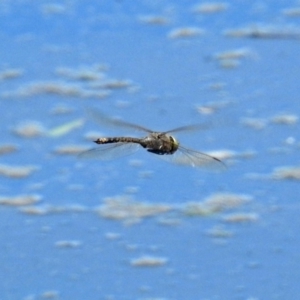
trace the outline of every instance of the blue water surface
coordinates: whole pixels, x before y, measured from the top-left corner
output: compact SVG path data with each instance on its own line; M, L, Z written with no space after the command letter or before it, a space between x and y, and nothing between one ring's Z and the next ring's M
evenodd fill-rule
M299 15L289 16L287 9L298 9L294 2L266 1L237 1L212 3L224 8L212 13L195 13L196 7L205 3L190 1L173 2L169 1L101 1L97 3L82 1L53 2L49 1L3 1L0 5L1 26L0 71L1 145L14 145L18 151L0 156L0 166L36 167L35 172L22 178L16 178L0 173L0 229L1 249L0 299L129 299L298 299L300 294L299 217L299 99ZM107 136L139 135L143 133L102 126L88 114L92 109L156 130L167 130L185 125L202 123L205 129L196 132L178 134L178 140L186 146L203 151L230 151L231 156L222 158L228 167L220 172L170 164L142 150L133 155L109 161L82 160L76 155L59 155L55 152L60 146L70 145L92 148L94 144L85 137L93 132ZM105 207L107 197L169 207L172 211L147 218L134 219L120 218L116 220L99 214L99 207ZM214 194L247 196L251 201L232 209L193 216L184 212L190 202L201 203ZM39 195L40 203L13 205L2 200L21 195ZM33 137L24 137L14 132L30 121L41 127L41 133ZM298 167L298 176L276 178L276 167ZM51 135L51 130L70 123L80 119L83 124L62 134ZM136 258L161 258L162 264L135 266ZM173 30L183 28L191 33L195 28L204 32L171 38ZM231 213L247 217L241 220L225 221ZM125 87L110 87L104 83L125 83ZM279 116L294 118L292 122L275 120ZM227 33L234 30L243 32L235 38ZM210 234L217 228L225 235ZM161 18L162 24L154 23L153 17ZM25 211L32 206L40 212ZM63 107L66 113L54 113ZM205 114L201 108L213 109ZM227 58L219 58L227 52Z

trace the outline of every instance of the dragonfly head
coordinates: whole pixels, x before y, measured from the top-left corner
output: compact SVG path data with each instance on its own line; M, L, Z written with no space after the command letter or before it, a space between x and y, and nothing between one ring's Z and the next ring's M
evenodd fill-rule
M170 154L171 154L175 153L178 149L179 145L179 143L173 136L169 136L169 139L171 143L171 147Z

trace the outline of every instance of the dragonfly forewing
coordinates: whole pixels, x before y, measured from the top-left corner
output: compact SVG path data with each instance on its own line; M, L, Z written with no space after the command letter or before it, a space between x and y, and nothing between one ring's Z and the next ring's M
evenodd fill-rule
M153 131L143 126L142 126L128 122L117 119L107 117L106 115L97 110L90 110L89 113L94 120L101 125L104 125L112 127L117 127L120 129L132 129L141 131L145 132L150 133Z

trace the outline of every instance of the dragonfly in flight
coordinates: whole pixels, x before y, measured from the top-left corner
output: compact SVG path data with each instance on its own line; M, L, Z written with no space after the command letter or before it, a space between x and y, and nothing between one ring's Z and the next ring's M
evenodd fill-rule
M156 154L173 162L178 164L194 166L195 167L205 167L223 169L227 166L219 159L213 156L182 146L173 135L175 133L200 129L204 125L192 125L179 127L171 130L161 132L159 131L154 131L142 126L120 120L110 118L98 111L94 111L90 113L99 123L111 125L116 127L137 130L144 132L146 136L141 138L124 136L114 137L101 137L93 141L100 146L80 153L80 157L85 158L95 158L105 160L112 159L133 153L142 147L151 153Z

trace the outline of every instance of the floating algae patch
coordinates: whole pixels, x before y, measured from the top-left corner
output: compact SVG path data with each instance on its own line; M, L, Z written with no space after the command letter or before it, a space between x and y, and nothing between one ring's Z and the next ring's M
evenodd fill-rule
M59 105L55 105L51 110L50 113L54 115L62 115L69 114L74 112L74 108L73 108L70 106L68 106L64 104L57 104Z
M90 81L97 81L101 80L105 78L105 73L103 72L107 70L107 67L103 65L94 64L96 65L86 66L81 66L77 68L59 67L55 69L55 73L60 76L67 77L65 78L76 80L85 81L89 82Z
M21 299L26 300L35 300L39 299L41 300L46 299L50 300L48 299L61 299L59 291L53 290L47 290L39 294L30 294Z
M297 28L290 28L288 27L284 28L280 27L280 28L272 26L268 26L254 25L255 26L251 26L242 28L226 30L223 33L225 36L237 38L244 38L267 39L299 39L300 37L300 30Z
M221 68L228 69L232 69L236 68L240 66L240 60L234 59L221 59L223 60L219 60L219 65Z
M198 216L196 215L205 216L210 215L239 207L247 203L252 200L252 196L238 194L222 193L218 193L210 196L203 201L199 202L188 202L185 206L183 210L184 214L190 216Z
M217 53L214 56L214 58L218 60L237 59L242 59L252 57L254 56L254 52L248 48L237 48L239 49L235 49Z
M83 119L79 119L61 125L53 128L47 131L47 135L51 137L60 137L69 133L70 132L83 126L84 122L84 120Z
M218 225L219 226L214 226L214 227L206 231L206 234L211 237L214 238L229 238L233 236L233 232L228 230L223 227Z
M188 38L197 37L202 35L206 32L202 29L197 27L185 27L181 28L177 28L172 30L168 35L169 38L172 39Z
M226 149L221 150L209 151L206 153L221 160L222 161L226 161L226 165L228 163L230 164L236 161L236 159L247 159L251 158L257 154L253 151L251 151L237 152L232 150ZM226 169L226 167L222 169L222 170Z
M59 291L55 290L46 290L48 291L43 291L45 292L41 293L39 298L42 299L60 299L60 295Z
M227 3L223 2L205 2L207 3L202 3L197 5L193 8L193 12L199 14L211 14L218 13L224 11L228 8L229 5Z
M57 147L54 151L54 153L60 155L77 155L83 152L88 150L89 148L83 146L77 145L65 145Z
M271 178L278 180L300 180L300 166L288 166L284 167L280 167L275 169L271 175Z
M23 206L32 205L37 203L40 202L40 201L42 197L39 195L31 194L33 195L28 194L30 195L9 196L0 196L0 205L17 206Z
M67 12L68 11L67 6L61 5L62 4L52 3L48 3L50 4L45 4L40 7L40 11L41 10L43 14L47 15L58 14L63 14Z
M45 206L41 206L31 205L29 206L20 208L19 211L23 213L25 213L31 215L45 215L49 213L48 208Z
M232 102L230 101L225 100L223 101L212 101L204 104L198 105L196 107L197 112L198 112L203 115L208 115L213 114L220 110L225 108L232 104ZM223 84L216 84L213 87L214 89L221 85ZM212 89L212 86L211 87Z
M4 145L0 145L0 155L3 155L15 152L18 150L18 147L14 145L8 144Z
M14 166L1 164L0 167L0 177L1 175L3 176L13 178L24 178L29 176L34 172L40 168L36 166Z
M26 138L31 138L38 137L44 135L45 131L45 129L41 123L36 121L26 121L28 122L24 122L18 125L14 128L12 130L13 133L21 137Z
M292 114L282 114L275 116L271 119L271 123L272 122L276 124L293 125L297 123L299 119L300 118L296 115Z
M169 18L162 15L144 15L146 16L141 16L138 18L141 23L152 25L166 25L170 23L170 22Z
M20 208L19 211L26 214L33 215L46 215L50 214L69 213L67 212L74 213L80 213L88 211L88 208L85 207L81 205L79 205L73 204L75 205L64 206L44 205L32 205Z
M129 197L125 196L118 196L112 197L105 198L103 204L96 208L96 212L102 217L115 220L119 220L131 222L135 222L147 217L151 217L166 213L173 209L170 205L164 204L153 204L145 202L136 201Z
M218 62L221 67L225 68L238 67L242 59L253 57L257 56L258 55L254 55L254 52L247 48L238 48L240 49L236 49L222 52L218 53L213 56Z
M229 214L222 217L222 221L229 223L250 223L258 221L259 217L258 214L254 213L231 213L233 214Z
M81 246L82 244L82 242L77 240L61 240L56 242L55 243L55 247L62 248L77 248Z
M163 257L149 256L145 255L131 260L130 263L132 266L139 267L156 267L164 265L168 262L168 259Z
M221 160L224 160L234 158L234 157L238 156L237 152L228 149L224 149L222 150L209 151L206 153Z
M255 118L242 118L241 120L241 124L244 126L257 130L261 130L266 128L267 124L267 120L263 119Z
M14 97L32 97L38 95L55 95L64 97L83 98L96 98L100 99L105 98L110 95L109 91L95 91L91 89L87 89L79 84L77 83L71 83L58 81L47 81L43 82L35 82L24 85L13 91L5 91L0 95L5 98Z
M23 73L24 73L22 69L7 69L0 72L0 80L8 80L17 78L23 75Z
M300 7L296 7L292 8L287 8L282 10L282 12L285 16L290 17L300 17Z
M133 85L132 81L128 80L110 79L108 80L101 81L99 82L95 82L90 85L91 88L100 88L106 90L112 90L127 89L131 87L133 87Z

